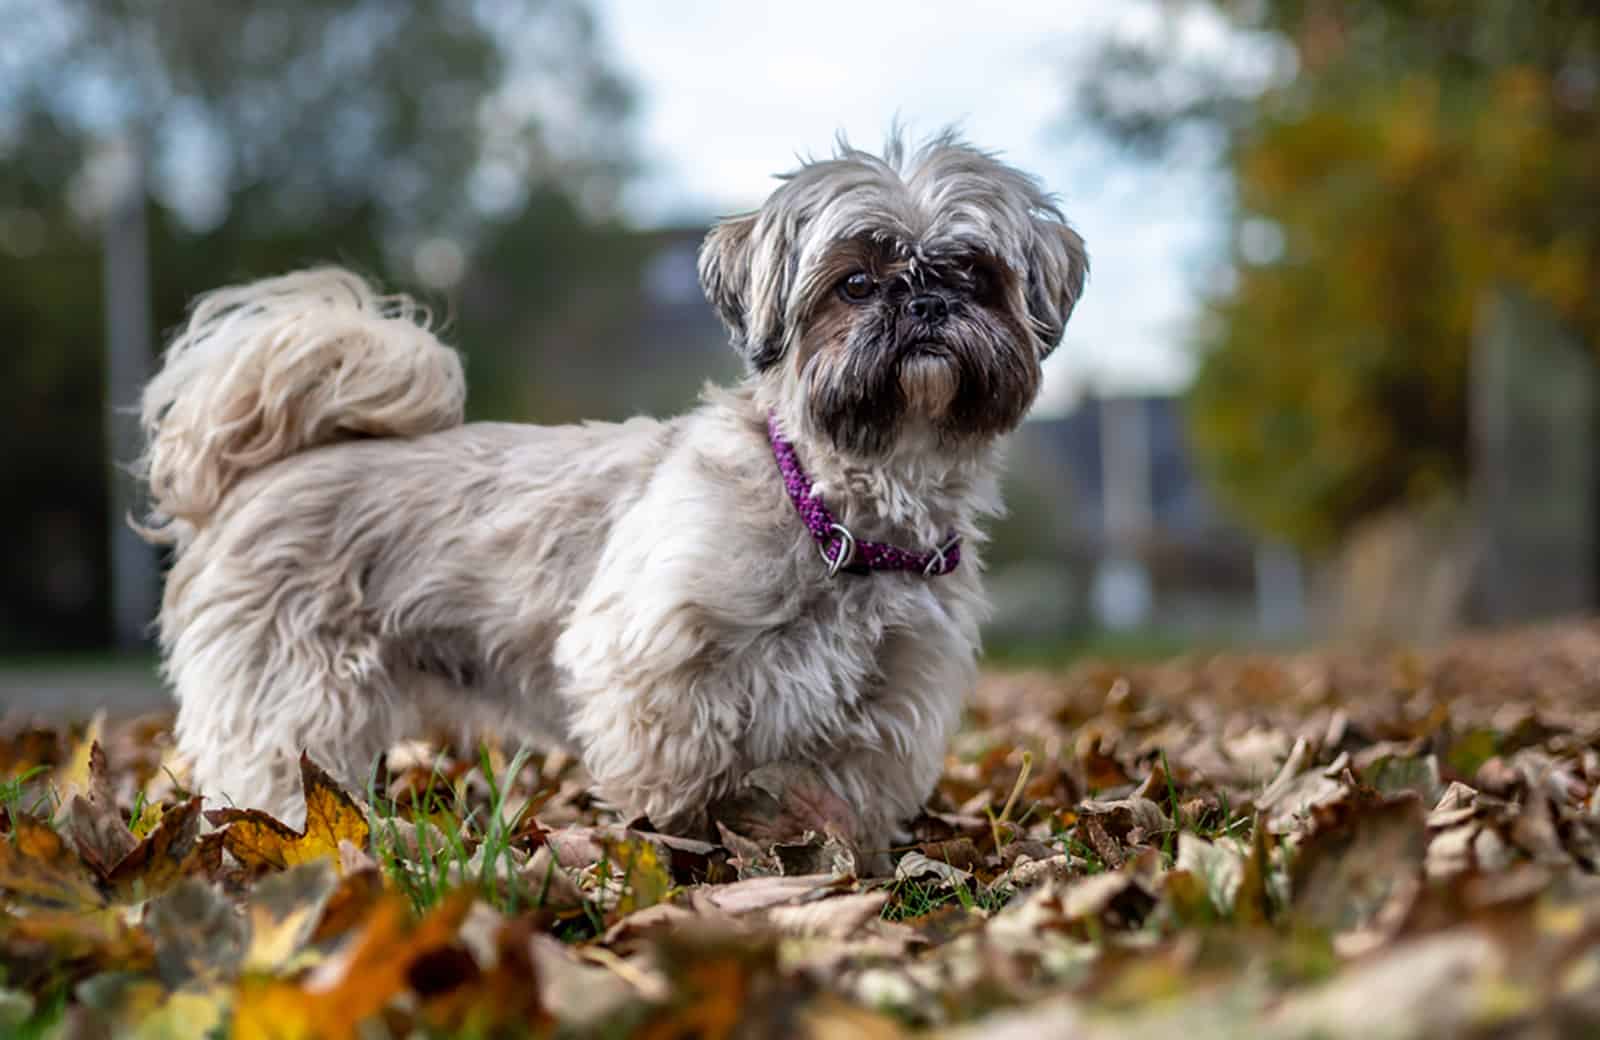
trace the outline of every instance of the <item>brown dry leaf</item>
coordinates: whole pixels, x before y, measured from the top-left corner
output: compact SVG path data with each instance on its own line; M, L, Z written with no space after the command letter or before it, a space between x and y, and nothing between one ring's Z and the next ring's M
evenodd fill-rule
M854 889L848 880L831 875L819 874L807 876L768 876L752 878L729 884L696 888L690 892L691 903L698 907L713 907L732 916L788 904L815 900Z
M1257 808L1267 813L1265 825L1274 834L1288 833L1298 828L1301 819L1318 806L1329 804L1345 796L1349 785L1338 775L1329 776L1330 770L1312 768L1309 746L1305 738L1297 740L1290 754L1277 775L1256 801Z
M182 876L206 869L204 861L190 859L198 833L201 799L194 798L170 811L143 812L143 834L136 834L123 819L112 794L107 758L98 742L90 743L87 756L87 790L72 797L65 820L79 856L95 873L117 901L137 901L157 895Z
M1212 842L1186 832L1179 835L1175 872L1186 872L1199 880L1203 887L1206 898L1217 913L1225 917L1232 912L1244 878L1246 851L1237 841L1227 838Z
M667 971L673 988L674 1001L648 1018L635 1035L645 1040L687 1040L702 1037L729 1037L743 1024L752 1035L769 1035L770 1031L755 1027L754 1019L778 1009L758 996L776 969L776 948L770 941L739 935L686 928L658 943L657 958Z
M312 943L322 943L355 930L367 919L384 895L384 877L378 869L359 870L352 872L347 869L325 903L321 917L311 938Z
M1086 800L1076 807L1080 822L1097 822L1105 834L1119 842L1133 844L1149 844L1172 826L1159 804L1147 798L1135 795L1127 798L1111 800Z
M838 896L818 901L778 906L768 909L762 917L763 922L785 937L841 940L854 936L878 917L890 897L886 890Z
M121 815L111 791L105 754L97 741L89 744L86 768L86 786L69 800L66 819L67 827L79 855L100 877L105 877L138 844Z
M159 821L112 869L106 879L118 900L125 901L150 898L161 893L183 877L196 876L212 877L216 874L220 859L222 839L215 835L198 838L202 799L196 797L162 815Z
M471 952L449 947L414 964L407 978L422 1004L422 1018L433 1035L468 1036L541 1035L555 1022L543 1002L540 987L531 983L537 978L533 949L536 932L528 920L506 921L493 914L481 913L463 925L463 939L473 930L474 919L485 921L489 931L480 942L468 942Z
M205 817L214 824L225 827L224 845L247 869L281 869L323 858L339 859L339 842L346 841L365 850L369 836L369 826L366 815L338 785L306 756L302 755L300 763L306 808L306 826L298 832L260 810L221 809L208 812Z
M547 847L541 844L519 872L535 899L535 906L552 910L576 910L585 906L586 900L581 890Z
M0 893L21 902L73 909L97 908L105 904L105 894L96 876L50 826L26 814L17 814L11 820L11 833L0 841Z
M893 850L917 885L867 884L828 872L853 869L844 811L804 768L763 771L733 801L720 846L630 829L590 796L580 770L554 755L506 777L508 805L543 807L516 829L508 858L520 902L489 909L503 894L484 891L459 926L422 941L382 888L393 858L396 889L420 900L414 863L446 843L437 829L400 823L370 856L361 840L334 840L344 877L325 859L277 873L262 855L249 872L217 869L229 826L193 835L194 808L169 795L126 828L111 807L156 790L157 728L114 722L70 753L56 733L35 750L0 750L69 765L28 786L22 805L78 768L88 782L70 792L61 821L69 855L51 845L42 821L0 819L1 857L55 897L0 896L0 1023L66 987L65 1031L189 1034L233 1006L239 1036L503 1034L521 1025L541 1032L783 1035L892 1034L895 1027L860 1007L892 1008L908 1028L970 1024L974 1035L1073 1028L1087 1036L1228 1036L1460 1031L1584 1035L1600 994L1600 831L1600 623L1442 650L1443 666L1419 655L1400 687L1385 655L1224 656L1024 677L987 675L912 843ZM453 808L436 816L470 851L483 848L487 788L472 751L442 740L424 758L393 751L394 789L439 811L421 792L438 776ZM1395 816L1374 787L1437 791L1441 776L1480 781L1441 789L1425 824ZM327 829L312 820L303 833L255 819L286 847ZM92 891L62 898L52 866L75 871ZM1113 786L1101 801L1082 801L1088 768ZM1414 840L1425 840L1431 883L1421 887ZM1015 811L998 827L991 818L1016 790ZM934 891L946 870L965 895ZM1103 858L1121 869L1085 877Z
M1234 898L1234 915L1240 923L1249 925L1260 924L1270 920L1274 912L1273 889L1272 841L1262 815L1258 812L1251 828L1250 848L1243 865L1241 879Z
M594 948L588 951L589 959L581 959L573 948L547 935L535 935L529 944L532 971L540 1004L566 1027L583 1035L595 1035L601 1023L641 999L660 1001L671 993L664 979L654 972L619 958L601 957L602 963L593 963ZM616 971L618 964L626 966Z
M0 776L10 778L42 767L47 769L56 765L64 756L63 739L55 730L29 726L4 734L0 734Z
M858 854L853 844L839 837L808 832L797 841L773 843L769 852L778 865L780 873L789 876L802 876L821 873L843 876L855 876L859 873L876 873L858 869Z
M901 881L925 878L935 878L945 887L964 887L972 882L973 876L970 872L933 859L913 849L902 857L896 866L895 879Z
M1362 799L1317 812L1311 832L1299 846L1291 870L1291 913L1299 920L1316 927L1346 934L1370 925L1397 899L1408 905L1420 884L1427 845L1425 812L1414 793L1381 800ZM1398 906L1391 915L1396 926L1406 907Z
M1399 944L1362 963L1325 984L1289 998L1267 1016L1267 1025L1277 1034L1288 1036L1339 1035L1357 1037L1458 1036L1488 1025L1485 1014L1510 995L1489 977L1504 964L1507 954L1477 930L1459 929L1439 935Z
M15 916L0 914L0 964L5 966L8 985L23 985L37 970L43 982L58 976L63 970L76 971L99 969L137 973L147 971L153 966L155 952L150 934L127 921L122 914L110 909L58 909L31 909L27 914Z
M1033 887L1050 880L1068 880L1081 870L1081 864L1068 854L1060 853L1038 858L1020 857L1004 872L994 878L989 887L991 891L1019 890Z

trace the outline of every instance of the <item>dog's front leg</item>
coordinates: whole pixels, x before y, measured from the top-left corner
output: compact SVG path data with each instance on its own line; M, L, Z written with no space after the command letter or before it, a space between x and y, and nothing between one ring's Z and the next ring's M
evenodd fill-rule
M819 766L826 780L857 812L859 820L857 839L864 850L885 850L910 838L905 824L919 814L940 777L950 739L959 722L961 709L976 680L975 647L955 624L939 624L914 632L902 630L888 635L880 651L882 682L867 700L862 735L841 744L822 757Z
M647 815L654 826L669 832L699 836L708 830L708 805L731 788L743 763L738 749L745 715L741 701L720 687L707 665L708 653L691 605L641 602L648 597L638 594L577 615L556 644L555 660L562 674L562 694L568 710L568 731L602 797L627 813Z

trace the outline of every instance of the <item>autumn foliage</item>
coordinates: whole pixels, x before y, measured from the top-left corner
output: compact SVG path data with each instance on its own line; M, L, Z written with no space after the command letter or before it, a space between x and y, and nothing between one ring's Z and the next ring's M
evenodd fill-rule
M1327 545L1377 509L1460 493L1468 468L1468 376L1473 339L1491 294L1507 286L1523 293L1600 350L1600 14L1588 4L1402 0L1270 0L1264 4L1211 0L1193 5L1220 14L1248 45L1274 53L1278 74L1256 90L1194 72L1183 91L1125 90L1120 96L1182 99L1098 106L1108 125L1141 142L1195 122L1220 135L1234 193L1232 276L1209 298L1194 334L1201 357L1190 410L1198 450L1224 496L1256 526L1306 546ZM1107 58L1106 78L1145 76L1159 85L1173 63L1156 51L1123 50Z

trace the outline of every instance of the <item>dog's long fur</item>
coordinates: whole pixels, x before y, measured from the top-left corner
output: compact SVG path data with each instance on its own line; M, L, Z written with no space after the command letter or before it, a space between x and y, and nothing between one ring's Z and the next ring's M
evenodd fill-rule
M607 797L667 828L697 830L707 805L754 767L783 760L806 763L860 811L863 832L881 838L917 811L938 775L947 738L973 680L983 602L979 574L980 518L998 511L995 446L1034 398L1040 362L1058 340L1087 272L1081 243L1031 179L944 134L913 153L893 144L882 159L849 149L791 174L759 212L719 224L702 250L701 279L751 368L743 385L707 391L698 409L672 420L555 427L460 423L464 386L458 358L427 331L416 308L339 269L314 270L215 293L201 299L142 400L152 513L145 531L176 546L160 619L166 671L180 703L177 737L203 793L293 816L300 810L294 762L301 751L358 784L386 745L432 718L475 717L575 749ZM774 413L827 503L858 536L929 547L954 529L966 539L962 567L941 578L902 573L830 577L780 481L765 431ZM895 293L942 293L950 318L938 327L908 327ZM840 274L864 266L883 288L867 306L838 294Z

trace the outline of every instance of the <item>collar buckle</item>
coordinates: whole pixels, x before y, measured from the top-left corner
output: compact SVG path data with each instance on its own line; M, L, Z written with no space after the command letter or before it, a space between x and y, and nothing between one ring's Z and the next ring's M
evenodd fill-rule
M961 535L954 534L943 544L934 546L929 560L922 572L924 577L931 577L943 575L950 569L946 553L955 549L961 541Z
M843 525L835 522L829 525L829 533L838 533L839 541L837 550L830 556L827 543L818 542L818 550L823 560L827 565L827 575L830 579L835 577L839 571L849 566L854 560L857 554L858 545L857 540L851 531Z

